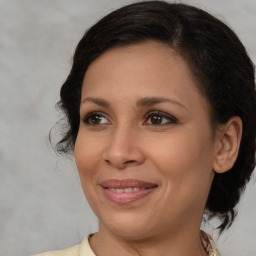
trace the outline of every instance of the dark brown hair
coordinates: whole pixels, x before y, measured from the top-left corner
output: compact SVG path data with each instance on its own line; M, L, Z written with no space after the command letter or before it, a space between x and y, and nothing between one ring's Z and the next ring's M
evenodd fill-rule
M181 55L189 64L200 92L207 98L211 106L211 116L213 129L219 124L227 122L231 116L240 116L243 122L243 133L238 157L232 169L222 174L216 173L212 185L206 205L205 210L209 217L219 217L222 222L219 228L221 232L231 225L236 215L235 207L246 184L249 180L255 166L256 106L256 100L254 70L253 64L247 54L245 48L236 35L228 26L208 13L200 9L183 4L158 1L143 1L123 7L111 13L100 20L85 33L78 45L75 52L71 71L61 89L61 99L57 105L65 114L67 125L62 132L62 138L56 145L57 151L61 153L72 153L78 132L80 119L79 114L82 82L86 71L92 61L111 48L133 44L149 40L156 40L164 43Z

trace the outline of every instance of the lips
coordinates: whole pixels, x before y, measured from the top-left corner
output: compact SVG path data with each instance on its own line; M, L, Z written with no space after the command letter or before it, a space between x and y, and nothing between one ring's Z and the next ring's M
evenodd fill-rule
M131 179L120 180L116 179L112 179L110 180L106 180L101 183L101 187L103 188L104 195L105 195L107 199L114 203L119 204L128 204L143 198L147 196L157 188L157 184L152 183L139 180Z

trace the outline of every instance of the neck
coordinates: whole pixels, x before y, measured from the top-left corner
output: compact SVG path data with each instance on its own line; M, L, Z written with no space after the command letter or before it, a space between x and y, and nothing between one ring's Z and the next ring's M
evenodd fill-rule
M207 256L207 254L203 248L200 241L200 233L199 229L195 230L188 229L184 230L177 230L170 232L162 234L155 235L154 237L142 238L131 238L121 237L111 233L105 231L100 229L100 231L93 236L90 241L90 245L97 256L157 256L161 255L172 256Z

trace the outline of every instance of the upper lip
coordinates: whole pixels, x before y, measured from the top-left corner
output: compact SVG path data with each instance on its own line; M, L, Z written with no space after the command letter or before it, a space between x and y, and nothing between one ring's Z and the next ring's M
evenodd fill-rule
M123 189L128 188L136 188L134 187L143 188L152 188L157 186L157 184L145 181L133 179L111 179L107 180L104 180L100 185L105 188Z

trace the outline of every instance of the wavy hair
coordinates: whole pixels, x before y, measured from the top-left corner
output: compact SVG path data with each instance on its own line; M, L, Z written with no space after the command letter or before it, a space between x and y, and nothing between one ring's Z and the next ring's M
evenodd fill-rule
M243 132L238 157L232 169L222 174L215 174L205 208L208 218L217 217L221 220L220 233L231 225L236 215L236 206L244 189L255 167L256 129L256 100L254 66L247 53L245 48L236 35L228 26L208 13L195 7L179 3L169 3L162 1L145 1L128 5L112 12L100 20L86 32L80 41L75 51L71 71L61 89L60 94L61 99L56 105L65 113L66 127L62 127L61 140L56 144L56 148L59 153L72 153L78 132L80 119L79 114L82 82L88 66L98 57L111 48L134 44L149 40L156 40L164 43L181 55L189 65L199 90L209 101L211 108L210 113L212 128L216 129L217 125L227 122L233 116L239 116L243 123Z

